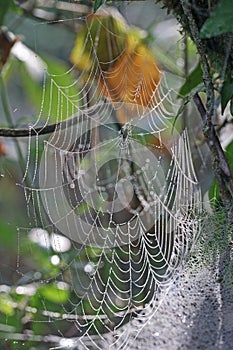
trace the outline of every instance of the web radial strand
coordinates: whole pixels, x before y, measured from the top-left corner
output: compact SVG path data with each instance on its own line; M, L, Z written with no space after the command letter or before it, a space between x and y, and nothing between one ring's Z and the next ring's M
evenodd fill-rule
M56 314L46 308L46 302L40 316L46 324L53 323L59 334L64 334L64 341L57 348L66 348L68 335L79 349L127 349L133 340L157 311L171 284L181 270L198 235L198 215L201 211L201 196L193 165L187 130L177 131L171 124L179 107L175 102L177 93L168 87L166 74L159 71L159 79L153 79L146 85L147 71L138 72L143 54L135 47L132 53L124 58L125 50L115 56L110 46L109 61L105 62L109 69L105 70L104 62L99 60L97 50L102 27L100 21L95 40L92 34L93 22L88 28L80 56L85 52L87 45L91 47L88 58L92 58L92 66L88 72L81 71L75 83L81 88L76 94L71 92L70 84L62 86L57 83L56 75L46 73L42 100L40 116L32 128L55 119L58 127L49 139L45 138L42 145L37 143L39 138L29 137L27 162L25 177L33 173L31 185L24 188L27 205L31 204L31 227L43 227L41 235L50 232L68 240L71 246L69 251L62 252L62 244L56 247L62 268L54 280L67 284L70 292L69 301L63 304L63 314ZM49 101L47 120L43 119L47 97ZM112 32L108 31L107 39L110 43ZM74 74L75 66L66 75ZM119 96L123 90L125 96Z

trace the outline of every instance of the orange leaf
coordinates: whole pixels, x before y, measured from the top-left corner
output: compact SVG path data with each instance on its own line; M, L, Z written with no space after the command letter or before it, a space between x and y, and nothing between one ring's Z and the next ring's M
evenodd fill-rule
M137 104L145 107L149 107L153 105L153 97L160 79L160 72L156 62L153 56L149 50L145 45L140 44L131 52L126 51L109 71L103 73L103 77L100 81L101 92L115 102L123 102Z

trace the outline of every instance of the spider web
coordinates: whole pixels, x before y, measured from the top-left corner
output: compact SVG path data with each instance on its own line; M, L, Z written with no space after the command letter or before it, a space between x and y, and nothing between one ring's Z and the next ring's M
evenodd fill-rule
M51 118L50 112L45 122L44 109L45 96L50 96L50 111L56 102L57 128L49 139L45 139L41 152L40 135L28 139L27 163L23 181L30 184L23 187L31 223L29 228L19 228L20 235L27 232L33 241L43 242L48 247L52 240L56 258L62 268L56 278L43 280L39 283L56 283L61 290L69 290L69 300L62 305L63 313L47 309L45 298L41 297L44 308L33 322L43 322L48 325L52 323L54 332L63 338L55 348L101 349L106 348L127 349L158 309L175 278L183 268L199 232L198 216L201 212L201 193L192 162L188 130L177 131L172 125L179 106L175 103L177 93L168 87L167 76L154 62L154 68L159 72L159 80L151 80L149 85L145 83L145 69L137 73L132 57L142 60L142 54L135 45L132 55L120 60L125 53L124 49L116 57L110 52L110 59L106 64L111 68L120 61L116 70L110 72L118 77L119 85L112 88L109 79L110 70L105 70L98 57L99 35L93 39L88 18L83 18L88 33L81 56L89 44L92 66L88 73L84 71L78 73L75 84L80 88L77 94L66 93L71 87L56 84L55 75L46 72L40 115L35 124L30 127L32 131L39 125L47 126ZM118 91L127 90L125 101L118 99ZM68 252L63 249L64 239L70 244ZM74 65L66 74L77 74ZM103 28L103 23L99 21L97 32ZM106 336L109 332L112 336L110 344ZM17 268L20 272L20 255ZM130 84L136 76L136 84ZM109 31L109 38L115 33Z

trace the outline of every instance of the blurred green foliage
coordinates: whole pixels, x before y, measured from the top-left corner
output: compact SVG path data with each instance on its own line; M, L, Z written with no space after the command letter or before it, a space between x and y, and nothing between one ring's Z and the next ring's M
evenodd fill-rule
M232 32L233 28L233 4L232 0L220 0L219 2L213 11L212 11L210 16L206 21L201 29L201 38L208 38L220 35L228 32Z
M44 87L42 81L40 85L30 74L29 75L24 63L20 61L20 74L23 85L34 108L40 111L41 106L44 105L40 115L51 123L61 122L73 116L77 110L77 106L79 106L78 97L79 90L74 76L67 74L69 67L68 65L55 57L43 57L43 60L46 65L47 72L49 73L49 78L46 78ZM67 96L75 96L76 101L72 103L72 98L68 100ZM63 103L60 102L63 98Z
M17 13L20 13L21 11L19 7L20 6L17 6L14 0L1 0L1 4L0 19L0 25L1 27L4 23L4 20L6 15L8 12L9 11L13 11Z

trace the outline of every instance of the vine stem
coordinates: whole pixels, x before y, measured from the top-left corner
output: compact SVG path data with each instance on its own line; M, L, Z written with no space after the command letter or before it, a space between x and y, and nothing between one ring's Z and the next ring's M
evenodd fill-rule
M201 115L203 123L203 132L211 151L213 171L220 189L220 194L224 204L228 212L228 216L231 222L233 221L233 207L232 203L233 197L233 177L226 157L211 119L216 114L216 104L213 83L205 47L200 37L199 30L193 15L190 4L187 0L181 0L181 5L188 22L190 33L199 53L203 71L203 80L206 90L206 95L207 99L205 108L198 94L195 95L194 101Z

